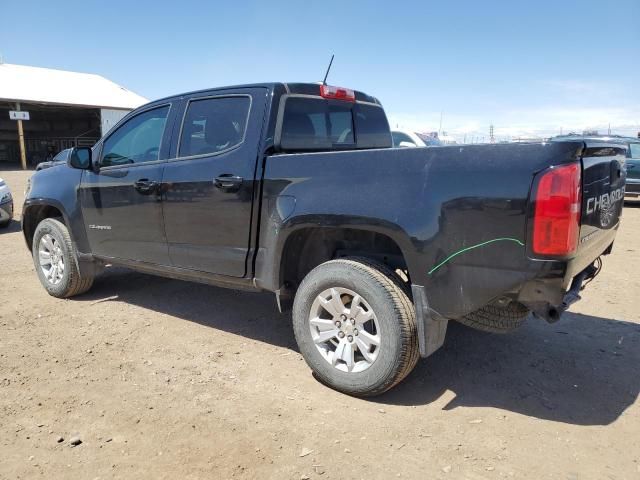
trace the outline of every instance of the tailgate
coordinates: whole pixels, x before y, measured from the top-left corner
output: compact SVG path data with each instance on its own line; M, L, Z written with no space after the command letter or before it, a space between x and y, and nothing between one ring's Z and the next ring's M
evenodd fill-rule
M582 159L582 206L578 253L587 263L591 262L605 250L613 242L623 206L626 176L625 167L625 158L628 147L624 144L601 143L586 141Z

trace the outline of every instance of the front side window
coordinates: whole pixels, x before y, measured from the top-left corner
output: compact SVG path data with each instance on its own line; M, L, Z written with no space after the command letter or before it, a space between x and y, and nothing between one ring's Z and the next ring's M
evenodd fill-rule
M630 142L629 147L630 158L636 159L640 159L640 143L631 143Z
M231 96L194 100L189 102L185 116L180 137L179 156L183 157L213 154L230 149L242 143L244 136L251 103L250 96Z
M158 160L163 135L170 106L166 106L147 111L130 119L115 131L104 143L101 165L106 166L124 165Z

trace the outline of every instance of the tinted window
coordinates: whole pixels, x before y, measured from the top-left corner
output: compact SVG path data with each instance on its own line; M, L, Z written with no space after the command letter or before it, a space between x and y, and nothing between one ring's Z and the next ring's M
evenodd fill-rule
M179 156L183 157L187 156L211 154L230 149L240 144L243 140L250 107L250 98L246 96L239 96L235 97L223 97L198 100L189 102L183 125L180 139Z
M158 160L160 147L170 106L166 106L142 113L130 119L115 131L104 143L101 166L108 166L130 164Z
M317 98L290 97L286 101L282 122L281 141L281 147L285 150L320 150L362 148L374 148L391 147L392 143L388 124L383 109L379 106L339 101L334 101Z
M357 142L359 148L386 148L392 146L392 142L387 119L382 107L374 105L360 103L355 105L354 109L355 113L355 122Z
M630 157L636 159L636 158L640 158L640 143L630 143L629 146L630 153Z
M354 145L353 119L352 110L353 104L345 102L331 102L321 99L312 99L292 97L287 99L284 114L281 141L283 148L291 150L307 150L330 149L334 146Z

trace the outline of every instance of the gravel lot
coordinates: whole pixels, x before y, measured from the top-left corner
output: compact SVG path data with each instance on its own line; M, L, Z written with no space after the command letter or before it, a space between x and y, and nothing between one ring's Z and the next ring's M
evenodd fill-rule
M278 315L273 295L244 293L150 276L114 268L107 269L88 294L67 301L49 297L40 285L16 220L0 237L0 479L65 478L191 478L360 479L423 478L640 479L640 245L640 206L627 205L614 253L605 259L603 271L562 321L551 326L531 318L519 332L505 336L488 335L451 324L445 346L436 355L422 361L406 381L384 396L370 400L356 399L331 391L317 382L297 352L288 315ZM18 219L28 172L0 171L15 195ZM74 447L70 442L76 436L83 442Z

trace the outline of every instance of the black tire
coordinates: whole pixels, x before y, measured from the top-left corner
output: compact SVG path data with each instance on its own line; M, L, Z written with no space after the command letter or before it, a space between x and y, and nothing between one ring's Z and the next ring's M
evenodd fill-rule
M419 354L415 310L402 284L403 283L391 269L380 263L362 258L344 258L326 262L316 267L303 279L296 293L293 308L293 324L296 341L305 360L321 382L337 390L350 395L365 397L379 395L396 385L410 373L419 359ZM377 357L366 370L359 372L342 371L330 364L320 352L313 341L309 320L312 305L318 295L331 287L345 288L357 293L372 307L380 329L380 343Z
M517 302L510 302L507 306L503 307L492 305L488 305L457 320L459 322L469 327L486 332L503 334L511 332L523 325L530 311L523 305Z
M64 223L60 219L54 218L47 218L40 222L37 227L33 238L32 247L32 255L35 267L39 280L50 295L60 298L66 298L81 294L89 290L93 283L94 275L81 275L78 268L75 249L68 230ZM54 283L47 279L41 267L39 260L39 247L42 237L48 234L51 235L60 247L64 261L64 271L62 277L58 283Z
M11 220L8 220L10 221L0 223L0 228L2 229L6 228L11 224Z

